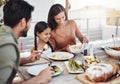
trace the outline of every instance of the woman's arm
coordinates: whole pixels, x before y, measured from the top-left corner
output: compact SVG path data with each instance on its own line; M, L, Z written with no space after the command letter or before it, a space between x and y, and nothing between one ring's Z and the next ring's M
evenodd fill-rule
M51 45L53 49L53 51L63 51L70 52L69 47L68 46L70 45L68 45L60 49L56 49L56 47L55 40L51 37L49 41L49 42Z
M73 25L75 29L75 32L76 36L79 40L80 41L83 43L88 43L88 41L87 37L83 36L78 27L75 21L72 20Z

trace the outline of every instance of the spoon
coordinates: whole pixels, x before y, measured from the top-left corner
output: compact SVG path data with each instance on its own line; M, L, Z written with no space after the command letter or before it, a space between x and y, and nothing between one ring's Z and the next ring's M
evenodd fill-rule
M113 33L112 35L114 46L115 48L115 41Z

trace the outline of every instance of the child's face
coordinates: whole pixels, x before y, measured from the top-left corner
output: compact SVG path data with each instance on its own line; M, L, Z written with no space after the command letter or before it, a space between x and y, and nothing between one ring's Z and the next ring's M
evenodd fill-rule
M37 34L40 41L42 41L46 43L47 42L48 42L51 35L51 30L52 29L48 28L46 29L42 32Z

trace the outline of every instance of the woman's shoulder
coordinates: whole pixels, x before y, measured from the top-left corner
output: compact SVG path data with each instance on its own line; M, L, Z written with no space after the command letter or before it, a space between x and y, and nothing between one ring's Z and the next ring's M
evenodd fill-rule
M69 22L67 23L72 24L76 24L75 20L71 19L67 21Z
M71 19L72 20L68 20L68 24L73 27L76 27L77 24L76 24L75 20Z

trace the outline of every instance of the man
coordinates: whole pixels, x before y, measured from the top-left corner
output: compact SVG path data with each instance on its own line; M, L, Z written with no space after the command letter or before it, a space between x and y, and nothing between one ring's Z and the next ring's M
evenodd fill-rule
M18 44L17 39L22 36L25 37L27 36L27 31L29 30L30 26L31 18L31 14L34 9L33 6L32 6L23 0L9 0L6 5L5 5L3 9L4 19L4 24L6 25L2 25L0 28L0 84L12 84L14 78L16 74L17 70L19 66L20 56L19 58L20 53L18 48ZM52 73L53 73L51 69L53 68L49 67L44 70L37 76L32 78L25 81L20 82L20 84L35 84L48 83L52 78ZM40 55L41 54L37 51L34 51L34 54L36 54L36 57Z

